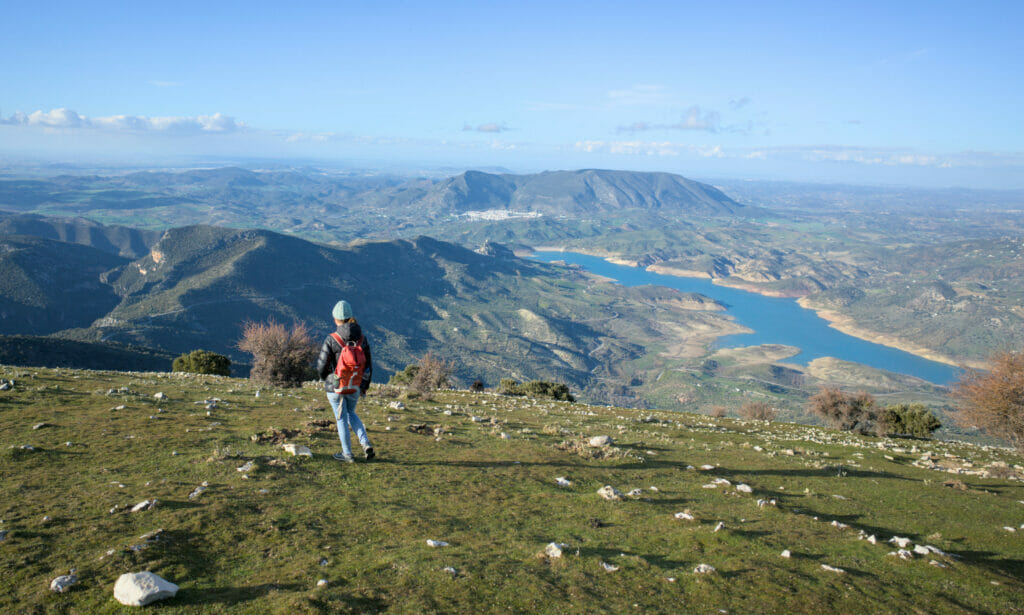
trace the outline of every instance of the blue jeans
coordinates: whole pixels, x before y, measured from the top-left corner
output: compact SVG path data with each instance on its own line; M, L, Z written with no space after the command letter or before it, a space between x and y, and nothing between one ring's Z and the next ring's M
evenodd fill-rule
M352 456L351 449L349 429L355 431L357 437L364 450L372 446L365 428L355 411L360 394L358 391L352 394L344 395L328 392L327 397L336 417L338 431L342 447L342 453L347 456Z

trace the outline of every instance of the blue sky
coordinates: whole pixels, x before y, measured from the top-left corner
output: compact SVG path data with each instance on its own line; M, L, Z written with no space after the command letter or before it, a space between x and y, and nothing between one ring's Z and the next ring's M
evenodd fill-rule
M515 171L593 167L670 171L690 176L926 185L1024 188L1024 38L1020 34L1024 2L819 2L498 2L150 3L8 3L0 28L0 154L75 160L157 160L182 156L322 159L397 166L505 167Z

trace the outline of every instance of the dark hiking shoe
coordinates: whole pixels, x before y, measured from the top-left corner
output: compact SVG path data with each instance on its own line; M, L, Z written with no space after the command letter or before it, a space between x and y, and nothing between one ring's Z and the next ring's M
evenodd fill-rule
M373 459L376 455L373 448L371 447L370 447L365 450L365 459L368 461Z
M332 457L336 460L345 462L350 463L354 463L354 458L350 455L346 455L343 453L335 453Z

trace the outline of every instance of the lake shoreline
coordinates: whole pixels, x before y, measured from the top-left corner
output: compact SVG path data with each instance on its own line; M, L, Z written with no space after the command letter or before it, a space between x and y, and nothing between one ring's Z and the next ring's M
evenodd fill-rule
M956 367L985 368L982 363L975 361L958 361L935 350L927 348L890 336L858 327L851 317L836 311L816 308L805 298L770 290L758 289L756 285L744 284L734 284L721 281L705 272L685 270L667 266L654 264L643 268L653 273L683 278L708 279L714 284L725 287L773 298L794 298L799 306L813 312L828 323L830 327L852 337L905 352L924 359ZM533 252L571 252L600 258L613 264L640 268L640 264L604 250L582 249L552 246L534 247Z

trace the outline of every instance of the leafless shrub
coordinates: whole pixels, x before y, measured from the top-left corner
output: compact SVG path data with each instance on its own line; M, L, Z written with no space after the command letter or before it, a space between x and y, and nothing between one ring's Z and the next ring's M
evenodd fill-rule
M308 326L301 322L294 323L290 330L281 324L271 319L264 322L245 322L242 337L238 344L238 348L253 355L253 363L250 378L258 382L272 385L290 387L300 387L305 379L311 375L311 364L317 353L317 349L310 333Z
M418 361L418 367L409 385L412 390L423 393L450 386L449 378L454 369L452 363L442 359L429 352Z
M749 420L756 420L771 421L775 419L777 414L776 410L768 403L761 401L749 402L743 404L739 410L740 417Z
M865 434L870 433L877 415L874 398L866 392L859 392L855 394L847 394L838 389L830 388L825 388L809 399L808 406L808 411L826 420L830 426L839 429Z
M970 428L976 427L993 436L1007 440L1019 450L1024 451L1024 352L999 352L990 358L988 371L969 370L954 386L952 395L959 403L954 419L959 425Z
M709 413L710 416L716 418L723 418L727 416L728 410L725 406L721 405L715 405L710 408Z

